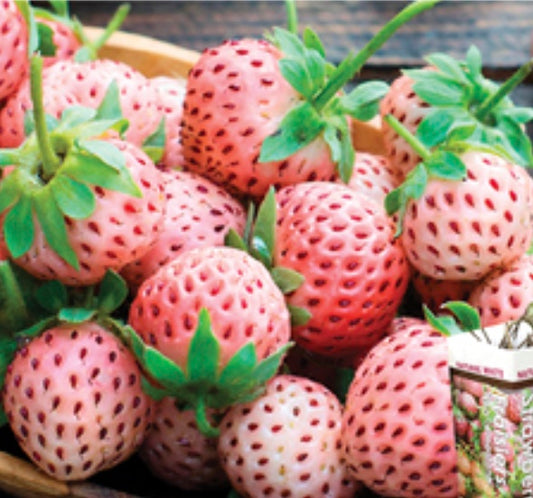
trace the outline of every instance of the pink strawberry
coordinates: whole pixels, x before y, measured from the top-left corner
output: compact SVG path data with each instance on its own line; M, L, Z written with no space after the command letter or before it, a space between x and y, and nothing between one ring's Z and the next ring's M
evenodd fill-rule
M493 154L472 150L460 156L466 168L466 177L462 182L435 178L430 179L421 198L409 201L403 220L402 242L411 264L421 273L435 279L452 280L477 280L485 276L492 270L509 264L526 252L532 237L531 208L531 180L523 168Z
M0 66L2 70L0 77L0 102L8 97L15 92L19 85L27 75L29 70L28 51L28 30L26 22L15 1L13 0L2 0L0 3L0 30L1 34L0 49Z
M62 325L48 330L22 348L8 368L2 395L2 402L12 429L25 452L43 471L60 480L81 480L113 466L129 457L141 444L152 417L153 402L141 389L141 373L133 356L117 338L95 323L86 322L78 325Z
M413 81L408 75L401 75L393 81L387 94L380 103L380 113L382 117L389 115L395 116L410 132L414 134L418 126L427 114L429 110L429 105L416 95L413 89ZM404 139L391 127L384 121L382 127L386 154L394 171L400 178L404 178L409 171L413 169L420 160L418 155Z
M288 111L302 102L302 97L282 76L278 65L283 53L267 41L246 39L237 41L228 41L219 46L205 51L189 75L183 115L182 142L186 168L199 173L232 190L258 197L263 196L270 185L286 185L306 180L329 180L335 178L335 166L331 159L327 144L321 138L286 160L264 163L258 161L261 146L266 137L276 132L281 120Z
M497 269L490 274L475 287L470 295L469 302L472 306L476 307L479 312L483 327L518 319L521 317L533 299L533 255L525 254L505 268Z
M411 326L384 338L369 353L357 371L348 392L343 417L342 438L346 461L352 477L382 496L399 497L431 496L432 498L457 496L457 463L454 437L452 405L448 367L446 338L426 323L420 325L415 323Z
M181 121L183 109L183 105L186 89L186 80L178 77L158 76L150 80L158 95L160 111L165 119L165 135L166 139L165 143L164 152L161 162L164 167L171 168L182 167L184 162L182 152L181 135Z
M194 413L190 410L180 410L175 399L167 397L157 403L151 429L144 441L139 451L139 455L155 476L174 486L189 490L206 490L222 488L227 486L227 477L220 464L217 449L217 439L204 436L197 427Z
M242 235L246 216L242 205L225 191L208 180L193 173L176 170L170 170L163 173L166 206L163 224L156 241L145 255L123 268L121 274L128 281L130 288L135 289L149 276L166 263L181 253L196 247L224 245L224 238L230 227Z
M268 383L265 393L254 401L232 407L225 415L220 426L221 432L218 444L222 464L233 486L240 496L247 497L263 496L300 498L321 496L334 498L353 497L359 485L348 479L340 452L341 406L338 400L329 390L318 383L302 377L287 375L278 375Z
M357 151L355 160L353 174L348 184L352 188L361 192L367 195L379 204L382 205L387 194L399 185L401 179L392 168L389 160L384 156Z
M119 96L122 113L129 122L129 126L125 133L125 139L139 146L155 131L162 117L158 107L158 95L150 80L126 64L104 59L80 63L69 60L61 60L43 70L43 90L45 111L58 119L65 109L75 104L95 109L100 105L112 81L116 81L119 89ZM24 139L24 115L32 106L29 87L29 81L25 80L15 94L7 101L5 106L0 112L0 147L15 147L20 145Z
M288 341L290 332L289 315L282 294L263 265L243 251L225 247L204 247L183 252L146 280L141 285L130 307L129 322L146 343L156 348L182 368L186 368L189 346L198 322L198 314L202 307L207 309L211 319L212 329L220 344L219 369L223 367L237 350L250 341L255 344L257 357L263 359Z
M66 217L66 239L78 261L78 268L68 263L47 240L42 229L36 228L33 243L25 253L14 258L17 264L30 273L42 279L57 279L68 285L86 285L98 282L108 269L118 270L130 262L137 259L148 250L158 234L164 211L164 198L161 172L155 168L152 162L144 152L132 144L121 140L111 139L107 143L116 147L124 155L126 168L143 195L139 197L94 185L91 189L96 200L95 209L89 216L78 219L74 217ZM5 228L6 216L2 216L0 225ZM2 242L5 243L5 236L1 236Z
M276 232L275 265L298 271L306 281L287 297L289 305L307 309L311 316L306 323L293 328L293 336L302 347L320 354L332 356L350 356L354 350L375 344L385 333L401 302L409 279L407 261L399 242L394 239L394 228L383 207L360 193L338 183L308 182L281 189L276 196L279 208Z

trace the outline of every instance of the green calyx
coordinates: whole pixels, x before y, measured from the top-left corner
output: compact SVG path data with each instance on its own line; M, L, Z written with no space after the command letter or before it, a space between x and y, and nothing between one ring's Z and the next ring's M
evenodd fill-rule
M249 207L246 226L242 238L235 230L230 229L225 238L225 245L231 247L245 251L263 264L269 271L274 281L283 294L289 294L301 286L305 279L301 274L289 268L275 265L274 260L275 237L276 231L276 208L275 191L272 186L265 196L256 213L255 205L251 203ZM288 307L291 317L291 322L293 326L305 324L311 316L307 309L293 306Z
M481 322L479 314L477 310L466 302L460 301L448 301L440 307L449 313L436 316L428 307L424 305L423 310L424 316L427 322L436 330L447 336L451 336L467 332L473 332L481 329Z
M220 368L220 345L212 330L209 312L204 308L199 311L197 328L190 342L186 366L184 370L156 349L144 343L130 326L125 328L125 338L146 373L157 385L146 382L145 389L155 400L167 396L173 397L185 408L195 410L198 427L204 435L215 438L219 433L218 428L211 423L207 414L208 409L219 411L238 403L243 403L253 400L263 392L265 383L277 372L283 357L291 344L284 345L266 359L258 361L254 343L248 343L240 348L230 359L224 367Z
M116 11L100 36L97 40L90 40L84 31L82 23L76 18L70 15L69 8L67 0L50 0L51 9L36 7L31 8L31 22L27 24L30 26L30 39L34 40L30 53L38 52L44 56L55 56L57 48L53 40L53 30L47 25L35 18L45 19L57 22L64 25L73 31L75 35L82 44L74 56L74 60L78 62L83 62L96 59L100 50L114 32L118 30L129 13L130 9L130 4L122 4Z
M388 90L388 85L379 81L370 81L357 86L354 90L346 94L342 89L358 73L369 58L395 33L398 28L420 13L432 7L439 0L418 0L410 4L389 22L356 54L350 54L336 67L326 61L324 47L316 33L309 28L305 29L301 39L296 35L293 21L288 23L292 31L275 28L269 38L283 52L283 57L279 62L280 71L285 78L302 97L301 102L288 112L283 119L278 130L264 140L259 158L260 162L278 161L287 158L310 143L321 135L330 148L331 156L340 177L347 184L352 174L355 154L351 140L350 125L345 115L364 121L372 119L378 112L379 102Z
M115 82L111 84L98 110L75 106L65 110L59 121L45 115L42 100L41 69L43 60L39 57L33 57L31 67L32 80L33 118L26 121L27 139L19 148L0 150L0 167L15 167L0 180L0 212L5 214L3 233L9 251L14 259L23 255L32 247L37 225L42 229L47 242L54 251L75 269L79 269L78 258L68 241L65 218L84 219L90 216L95 208L95 195L90 187L97 186L139 197L141 192L128 171L124 155L110 142L96 138L112 128L122 134L128 126L120 111L118 88Z
M482 58L478 49L473 45L467 52L465 60L459 61L448 55L441 53L436 53L425 57L432 69L405 70L405 74L414 80L413 89L418 96L430 106L430 110L420 124L421 134L428 134L436 127L439 131L438 136L433 141L434 145L440 141L449 141L453 140L467 142L473 145L490 146L511 161L526 167L533 166L533 157L531 143L524 128L525 124L533 119L533 108L515 107L509 97L511 92L533 69L533 59L529 60L506 81L500 85L484 77L482 73Z

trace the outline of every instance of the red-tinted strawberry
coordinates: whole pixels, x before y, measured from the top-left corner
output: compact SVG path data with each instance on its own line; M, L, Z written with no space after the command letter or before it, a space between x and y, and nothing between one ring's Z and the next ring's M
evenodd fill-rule
M8 97L15 92L19 85L27 75L29 71L28 48L28 30L26 22L15 1L13 0L2 0L0 3L0 30L1 34L0 47L0 66L2 69L0 76L0 102Z
M525 253L529 246L532 234L531 211L531 180L524 169L493 154L473 150L462 154L460 158L465 166L466 174L462 182L436 178L429 179L424 192L418 200L409 200L403 221L402 242L411 264L423 274L435 279L450 280L478 280L496 268L508 265Z
M399 497L457 497L456 457L448 363L448 353L445 337L427 324L420 325L415 323L411 326L386 337L371 350L357 371L348 393L343 416L342 438L347 464L352 476L382 496Z
M246 216L242 205L221 188L201 176L186 171L172 170L163 173L164 187L164 194L166 198L166 207L162 226L153 245L146 254L134 262L127 265L121 273L132 289L136 289L145 279L166 263L183 252L197 247L216 246L224 245L224 237L230 228L242 234Z
M217 448L217 439L207 437L200 432L195 421L195 414L190 410L180 410L177 406L177 400L167 397L157 403L151 428L140 449L139 454L154 476L176 487L189 490L209 490L223 488L228 485L227 477L220 464Z
M159 97L159 104L160 111L165 120L165 140L164 153L160 163L168 168L175 168L183 166L184 161L183 159L181 139L181 125L184 99L186 90L186 80L178 77L159 76L155 77L150 80Z
M384 335L403 297L409 278L407 261L399 242L394 239L394 226L381 206L362 194L338 183L308 182L282 189L276 194L279 208L276 232L275 264L299 272L305 279L304 283L287 297L289 305L307 309L311 316L306 323L293 328L294 338L302 347L321 354L337 356L350 356L354 350L372 345Z
M158 94L148 78L124 63L102 59L80 63L69 60L61 60L43 70L43 95L45 112L59 118L70 105L79 105L95 109L99 107L111 83L115 80L118 86L120 105L123 115L130 122L124 136L127 140L139 146L156 130L161 119L161 114L158 108ZM33 107L31 102L29 80L25 80L15 94L7 101L5 106L0 112L0 147L17 147L24 141L24 114Z
M221 432L218 445L223 467L236 491L243 497L257 497L261 496L302 498L323 496L333 498L354 497L358 485L348 479L340 450L341 406L334 394L320 384L303 377L288 375L278 375L270 381L264 394L252 402L232 407L223 418L220 426Z
M143 391L141 385L141 373L133 356L117 338L95 323L85 322L77 325L62 325L48 330L20 350L8 369L2 394L2 402L12 429L22 448L40 469L60 480L80 480L113 466L129 457L141 444L152 417L153 402Z
M533 256L526 254L505 268L498 269L489 275L474 288L468 301L473 306L479 311L482 325L487 327L493 325L519 319L533 300Z

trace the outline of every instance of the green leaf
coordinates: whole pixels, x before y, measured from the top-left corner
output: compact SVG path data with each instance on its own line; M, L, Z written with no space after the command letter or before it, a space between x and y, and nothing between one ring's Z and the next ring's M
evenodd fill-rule
M450 331L446 325L424 304L423 307L423 311L425 319L431 327L432 326L436 330L447 336L451 335Z
M251 374L257 363L256 347L251 341L240 348L230 359L220 374L219 382L224 388L235 392L240 391L249 384L251 385Z
M8 212L4 220L4 235L8 250L14 258L18 258L27 252L31 248L34 238L34 225L31 198L27 195L22 194Z
M353 171L353 167L355 159L355 153L349 128L346 122L342 120L336 120L330 119L326 126L324 134L324 139L328 145L330 150L332 160L336 165L338 174L342 181L346 184L350 181Z
M273 279L276 284L283 294L287 294L299 288L305 281L305 277L300 273L290 268L278 266L275 266L270 272Z
M275 352L257 364L253 371L252 376L257 384L261 385L265 383L275 375L278 370L282 360L289 348L293 346L292 341L280 347L276 352Z
M68 237L65 221L63 215L56 202L50 188L43 188L34 195L34 206L40 226L47 242L54 251L70 265L75 269L79 271L79 263L77 255L70 244Z
M257 216L253 228L251 246L252 253L260 259L267 268L271 268L275 242L276 220L276 209L275 190L271 186L258 209Z
M125 281L119 274L111 270L108 270L101 281L99 287L97 299L97 307L99 311L106 314L110 314L114 311L126 300L129 291Z
M4 211L17 202L21 193L21 186L17 178L17 171L15 171L0 180L0 213Z
M273 34L275 42L286 57L297 58L303 57L305 53L305 46L297 35L287 30L277 27L273 27Z
M71 129L87 122L94 119L96 115L96 111L90 108L78 105L74 105L68 107L62 112L61 117L59 124L60 129L67 130Z
M428 176L442 179L456 181L463 179L466 177L467 170L465 165L461 159L454 153L447 151L436 151L425 163Z
M70 153L63 164L62 172L72 178L78 181L96 185L107 189L124 193L136 197L141 197L141 191L129 173L124 174L104 161L93 155L89 155L77 153Z
M469 82L462 67L461 63L449 55L444 53L434 53L424 58L433 66L434 66L447 76L453 78L457 82L461 84L468 84Z
M413 85L413 89L418 96L424 101L432 106L452 105L459 106L465 101L465 93L463 87L449 79L444 78L433 71L427 71L422 81L416 81ZM414 72L409 71L404 72L410 76Z
M441 307L452 312L459 321L462 330L467 331L473 331L481 329L481 321L479 313L476 308L465 302L461 301L449 301L444 303Z
M187 359L187 378L191 381L213 381L217 376L219 366L220 350L220 346L218 341L211 328L211 323L208 310L202 307L198 315L198 325L190 343Z
M75 307L70 307L66 308L62 308L58 313L57 316L59 320L70 323L79 324L93 319L96 314L96 311L91 309Z
M533 120L533 108L527 107L507 107L507 108L499 110L499 114L508 118L519 124L525 124L532 120Z
M228 247L232 247L246 252L249 251L242 237L231 227L226 234L224 240L224 245Z
M403 198L403 191L401 187L397 187L388 193L385 198L384 203L385 208L388 215L392 215L396 213L400 210Z
M64 308L68 302L68 295L66 287L60 282L55 280L51 280L42 284L36 291L35 295L38 303L42 307L47 311L54 314L58 313L60 309Z
M30 326L21 330L16 333L16 337L20 337L29 338L36 337L49 328L57 323L56 316L45 318L34 323Z
M370 81L359 84L348 94L343 96L339 99L341 106L346 113L359 120L364 121L368 121L374 117L379 111L379 103L388 91L389 87L387 83L379 81Z
M288 305L288 309L290 313L291 323L293 327L305 325L312 317L312 315L306 308L294 306L292 305Z
M126 159L124 155L115 145L108 141L92 139L94 140L81 140L77 142L79 149L84 151L98 159L102 162L116 170L118 172L124 172L126 169Z
M158 127L151 135L147 137L143 143L142 148L145 153L150 157L155 164L159 163L163 157L165 148L166 138L165 118L163 117L160 121Z
M143 351L141 363L148 374L152 377L169 393L179 390L186 381L185 375L179 366L156 349L152 347L146 346Z
M305 27L303 33L302 37L304 45L309 49L315 50L321 57L325 58L326 54L324 46L319 36L313 29L309 27Z
M466 56L466 64L468 68L469 72L474 80L478 78L481 74L482 68L482 58L481 53L476 46L472 45L468 50Z
M453 113L445 109L434 108L427 114L417 127L416 136L426 147L430 148L442 143L446 140L448 133L455 121L455 117Z
M40 22L36 23L38 33L39 45L39 51L42 56L55 56L57 48L53 40L54 33L51 27L47 25Z
M49 187L52 191L55 200L59 208L66 216L76 219L86 219L94 212L95 206L95 199L93 191L85 184L72 179L62 174L58 174L49 182Z
M261 162L279 161L285 159L298 151L314 140L324 128L325 124L309 102L303 102L294 108L285 115L277 132L265 139L262 145L259 160Z
M279 64L280 70L283 76L295 90L308 99L312 97L314 92L314 88L312 78L303 61L294 59L280 59Z
M123 118L123 114L120 103L120 91L117 82L114 78L106 89L106 92L96 111L95 115L96 119L103 120L118 120Z

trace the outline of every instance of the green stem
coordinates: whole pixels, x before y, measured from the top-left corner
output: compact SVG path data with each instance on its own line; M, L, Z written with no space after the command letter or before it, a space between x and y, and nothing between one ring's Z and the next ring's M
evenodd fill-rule
M390 115L386 115L383 119L398 135L406 141L409 145L422 159L424 161L428 160L431 155L431 153L423 143L405 128L394 116Z
M107 25L103 33L97 40L90 44L91 48L94 51L95 57L98 50L103 47L112 34L119 29L122 24L130 11L130 4L122 4L117 10L113 16L111 20Z
M44 180L48 180L53 176L61 161L55 152L50 141L47 129L43 99L42 82L42 68L43 64L42 57L38 56L32 56L30 63L30 88L33 107L33 116L37 141L41 155L42 175Z
M421 13L433 7L440 0L415 0L402 10L391 20L356 54L349 54L347 58L342 62L334 73L325 87L314 99L314 105L318 112L322 110L335 95L359 72L370 57L403 25L411 19Z
M286 9L287 21L287 30L294 34L298 34L298 18L295 0L286 0L285 5Z
M219 437L219 430L211 424L207 417L206 409L205 400L200 397L196 400L195 410L196 422L199 430L203 434L208 437Z
M507 80L502 84L496 92L488 97L480 106L476 112L476 116L479 121L483 121L490 112L506 97L511 93L513 89L521 83L533 69L533 58L532 58L524 64Z

